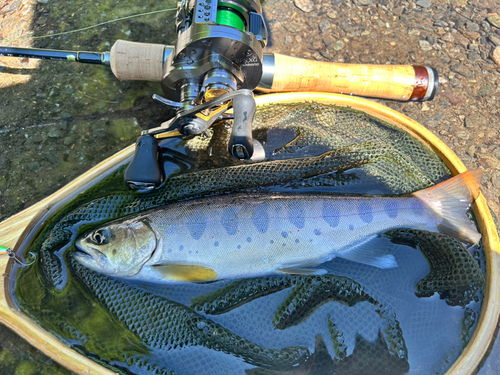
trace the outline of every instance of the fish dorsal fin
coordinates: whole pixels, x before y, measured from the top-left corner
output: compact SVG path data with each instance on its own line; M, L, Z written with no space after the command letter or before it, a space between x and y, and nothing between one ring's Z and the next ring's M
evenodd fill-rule
M156 264L152 266L152 269L158 273L163 279L170 281L201 282L215 280L218 276L217 272L210 268L202 265L179 263L167 263L163 264Z
M419 198L432 209L437 216L442 218L442 222L438 224L438 229L441 233L449 235L457 239L468 246L478 243L481 237L475 226L470 220L466 213L469 207L479 195L479 184L483 171L479 169L466 171L452 178L432 187L413 193L413 195Z
M345 252L337 255L338 257L364 264L377 267L383 269L394 268L398 266L396 261L393 255L384 253L384 251L390 243L388 239L377 236L373 236L358 242L349 247Z

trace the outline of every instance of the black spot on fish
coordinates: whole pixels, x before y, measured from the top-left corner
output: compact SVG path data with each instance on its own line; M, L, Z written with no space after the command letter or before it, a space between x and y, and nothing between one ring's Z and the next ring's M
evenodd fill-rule
M316 229L312 232L314 232L314 234L319 236L320 234L321 236L321 230L320 229Z
M281 234L283 238L287 238L288 237L288 233L286 231L282 231Z

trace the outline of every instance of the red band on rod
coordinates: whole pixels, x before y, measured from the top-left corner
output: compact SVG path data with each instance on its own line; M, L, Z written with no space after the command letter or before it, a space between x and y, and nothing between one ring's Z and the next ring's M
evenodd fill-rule
M417 101L422 100L425 96L427 92L429 84L429 79L428 72L426 68L422 66L413 66L415 73L415 86L412 94L410 98L411 101Z

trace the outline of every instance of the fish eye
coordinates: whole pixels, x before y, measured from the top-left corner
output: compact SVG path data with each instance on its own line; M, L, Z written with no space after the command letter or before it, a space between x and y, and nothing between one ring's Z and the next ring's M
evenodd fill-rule
M92 233L91 237L90 235L90 240L94 243L98 245L102 245L107 243L109 239L106 230L99 229Z

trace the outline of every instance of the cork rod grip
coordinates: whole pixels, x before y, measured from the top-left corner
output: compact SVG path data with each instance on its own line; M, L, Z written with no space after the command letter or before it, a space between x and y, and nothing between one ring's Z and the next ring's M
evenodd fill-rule
M129 80L162 81L163 73L163 65L165 50L165 45L131 42L118 39L111 49L110 54L110 66L115 76L120 80Z
M426 67L414 67L410 65L380 65L333 63L309 60L277 54L274 54L274 75L271 92L296 91L311 91L350 94L362 96L404 101L409 100L424 100L428 88L425 79L418 78L417 73L424 74L428 80Z

